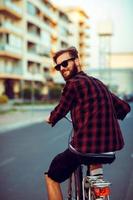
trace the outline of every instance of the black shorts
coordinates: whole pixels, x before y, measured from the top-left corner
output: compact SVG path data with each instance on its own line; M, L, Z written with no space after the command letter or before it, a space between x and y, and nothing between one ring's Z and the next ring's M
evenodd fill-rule
M48 171L48 176L55 181L60 183L64 181L70 177L71 175L77 168L80 164L90 165L91 164L101 163L103 164L112 163L114 161L115 157L111 159L91 158L84 156L78 155L72 152L68 149L65 150L65 151L57 155L52 161Z

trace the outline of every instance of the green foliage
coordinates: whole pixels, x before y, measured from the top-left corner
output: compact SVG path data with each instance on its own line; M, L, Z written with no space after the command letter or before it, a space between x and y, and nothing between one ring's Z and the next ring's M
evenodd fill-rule
M23 93L23 98L27 100L33 99L32 98L33 95L36 100L40 100L41 98L41 89L37 88L34 88L33 90L30 88L24 88L26 89L22 89L24 90L20 92Z
M0 104L4 104L8 103L8 97L5 95L0 95Z
M49 88L49 99L59 100L58 99L60 98L61 94L62 87L59 85L55 85Z

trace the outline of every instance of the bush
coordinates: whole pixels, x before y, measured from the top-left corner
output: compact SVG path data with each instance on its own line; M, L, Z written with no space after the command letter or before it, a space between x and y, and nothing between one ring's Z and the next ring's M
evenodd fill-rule
M61 94L62 87L59 85L54 85L54 86L49 88L49 98L54 100L58 100L60 98Z
M0 95L0 104L4 104L8 103L8 97L5 95Z
M34 97L36 100L40 100L41 98L41 90L37 88L36 89L35 87L33 92L31 88L27 88L23 89L24 90L20 93L23 93L23 98L27 100L28 100L32 99L32 95L34 95Z

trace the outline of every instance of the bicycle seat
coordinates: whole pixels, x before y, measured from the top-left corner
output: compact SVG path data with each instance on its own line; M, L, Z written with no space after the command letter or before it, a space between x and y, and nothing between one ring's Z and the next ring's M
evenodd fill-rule
M85 164L86 162L89 163L87 162L94 163L99 163L97 162L105 164L108 163L112 163L115 159L115 152L98 153L88 153L84 154L80 152L79 152L74 148L70 145L69 146L70 151L71 151L76 154L82 157L84 161L85 160L86 160Z
M114 158L115 156L115 152L109 152L105 153L98 153L100 154L94 153L82 154L83 156L91 158Z

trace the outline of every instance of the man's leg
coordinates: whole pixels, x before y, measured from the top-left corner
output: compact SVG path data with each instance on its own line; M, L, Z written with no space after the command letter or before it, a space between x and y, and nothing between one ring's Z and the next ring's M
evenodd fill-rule
M60 183L61 183L70 177L71 174L75 171L79 164L79 162L76 155L72 153L69 149L68 149L63 152L59 154L53 159L49 168L48 173L45 173L45 177L47 189L48 195L48 200L63 200L62 194L61 192Z
M94 164L89 166L90 170L90 175L97 176L103 176L103 168L102 164Z
M63 198L60 185L59 183L55 181L50 178L49 178L47 174L45 174L46 187L47 187L48 200L58 200L56 199L61 200L63 200Z

